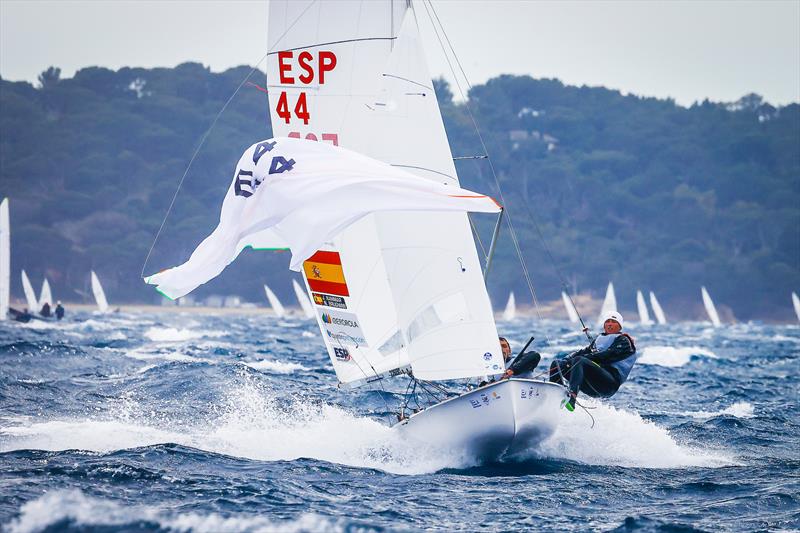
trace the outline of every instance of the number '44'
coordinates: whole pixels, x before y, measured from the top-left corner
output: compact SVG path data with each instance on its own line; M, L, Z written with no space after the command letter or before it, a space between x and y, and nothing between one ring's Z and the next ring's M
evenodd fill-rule
M294 108L294 113L296 117L303 120L304 125L308 124L310 117L308 110L306 92L301 92ZM289 124L291 119L291 113L289 110L288 97L286 92L282 92L279 97L276 109L277 115L281 118L285 120L286 124Z

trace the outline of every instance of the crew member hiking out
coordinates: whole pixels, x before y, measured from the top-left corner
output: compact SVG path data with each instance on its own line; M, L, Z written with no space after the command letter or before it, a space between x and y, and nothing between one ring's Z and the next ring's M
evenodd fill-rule
M508 366L501 379L508 378L513 376L527 378L532 377L533 372L541 360L541 355L537 352L533 350L521 353L510 363L512 353L509 341L503 337L499 337L503 355L505 362Z
M633 338L622 332L623 318L619 312L611 312L605 317L603 333L597 337L586 347L564 358L554 360L550 367L550 381L569 385L568 397L562 404L568 411L574 411L577 395L579 390L592 397L602 397L607 398L613 396L626 380L638 356Z

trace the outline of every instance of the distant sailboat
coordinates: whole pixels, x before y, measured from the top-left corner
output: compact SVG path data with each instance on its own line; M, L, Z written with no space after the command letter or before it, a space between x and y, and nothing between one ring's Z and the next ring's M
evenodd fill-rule
M503 313L503 320L509 321L516 319L516 313L515 296L512 290L509 295L508 299L507 304Z
M637 304L637 309L639 316L640 324L645 325L650 325L654 323L650 318L646 303L641 290L637 290L637 294L636 298Z
M50 285L46 277L43 282L42 288L40 294L37 311L42 309L42 308L46 302L50 308L53 308L53 301Z
M304 314L307 319L311 319L315 318L315 313L310 301L302 287L295 281L297 280L292 280L293 287L296 297L301 308Z
M4 198L0 204L0 320L5 320L9 312L10 296L10 226L8 198Z
M721 326L721 322L713 301L705 287L701 287L701 292L704 306L710 320L714 327L718 327Z
M667 322L665 315L654 293L655 292L650 291L649 295L650 299L650 303L654 313L656 319L659 325L665 325Z
M91 281L92 291L100 313L106 313L109 307L104 291L98 277L94 271L91 271Z
M575 323L579 323L579 316L572 302L566 293L567 292L562 291L561 294L562 300L566 310L570 322Z
M280 301L271 289L264 283L264 289L268 300L272 309L277 317L282 318L286 316L286 312L284 307Z
M598 326L602 325L607 314L613 312L617 311L617 302L614 289L612 282L609 282L606 293L597 322Z
M23 289L26 301L27 307L29 311L34 311L38 310L38 302L36 298L35 292L29 279L24 269L21 272L21 277Z
M792 291L792 300L794 309L798 319L799 322L800 320L800 299L796 293Z

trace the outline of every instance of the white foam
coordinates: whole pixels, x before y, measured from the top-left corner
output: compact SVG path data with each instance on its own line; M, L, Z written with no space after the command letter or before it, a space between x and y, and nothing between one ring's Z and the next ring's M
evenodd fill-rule
M706 349L697 346L683 347L659 346L648 346L643 349L642 353L637 362L642 364L657 365L667 367L680 367L690 362L693 356L699 356L711 358L717 358L716 354Z
M719 411L707 411L687 412L681 413L687 416L700 419L705 419L714 418L720 416L733 416L739 418L753 418L755 415L753 405L747 402L736 402L730 406Z
M267 360L260 360L253 362L244 362L245 365L256 370L266 371L283 374L287 374L299 371L304 371L309 369L298 363L287 362Z
M178 342L207 337L219 337L225 335L225 332L215 331L196 331L188 329L180 329L169 327L151 327L145 332L144 336L152 341L161 342Z
M599 402L581 399L582 404L595 408L589 410L596 421L593 429L589 417L579 408L573 413L565 415L555 434L541 445L535 455L551 458L571 460L586 464L649 468L717 467L735 464L732 459L721 453L680 444L664 429L652 422L642 419L640 415Z
M124 352L125 356L136 359L145 361L156 360L162 360L178 362L193 363L203 362L208 363L214 363L214 361L210 359L194 357L183 353L173 351L167 352L152 351L143 348L139 348Z
M22 505L19 515L7 526L9 533L27 533L41 531L60 522L67 520L79 526L119 526L145 521L154 523L166 530L198 533L223 531L228 532L297 533L306 531L337 532L345 531L340 522L309 513L302 514L297 519L286 521L274 521L265 516L236 514L227 517L216 513L177 513L173 510L144 505L126 506L116 502L88 496L78 489L51 491Z

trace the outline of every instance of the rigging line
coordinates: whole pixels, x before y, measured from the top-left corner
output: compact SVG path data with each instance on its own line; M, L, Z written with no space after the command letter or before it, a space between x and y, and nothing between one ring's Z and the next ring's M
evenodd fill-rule
M470 89L472 88L468 78L437 14L431 0L423 1L423 5L431 18L435 33L453 74L457 86L464 102L465 107L476 131L484 153L487 157L502 204L506 206L507 220L513 244L519 260L540 321L543 320L539 302L525 261L518 240L510 212L506 203L500 182L486 145L468 101L458 80L458 76L453 68L433 19L435 18L466 83ZM548 345L552 344L546 329L543 334ZM427 9L430 4L430 11Z
M201 138L199 143L192 156L180 180L159 228L149 249L143 264L140 275L143 279L145 276L145 271L155 246L162 232L166 222L173 208L178 195L187 176L194 162L205 143L208 137L229 105L249 79L257 70L259 66L266 59L269 54L269 49L258 61L237 87L219 111L210 125ZM292 23L276 41L273 46L275 47L317 1L315 0L306 7L306 8Z
M562 274L555 261L542 231L536 219L533 215L527 201L523 201L528 212L529 217L533 222L536 228L543 246L551 261L551 264L565 289L568 297L574 308L578 314L579 319L583 328L582 330L591 341L591 337L588 332L588 328L585 324L583 319L579 312L569 292L567 284ZM442 30L442 33L451 51L465 81L469 88L472 88L464 69L445 31L431 0L428 0L432 12ZM465 105L468 111L470 110L465 98ZM511 227L511 218L509 212L509 224ZM484 153L488 154L484 145ZM482 141L481 134L477 132ZM472 114L470 111L470 117L472 118ZM502 199L502 191L500 194ZM464 98L463 91L462 98ZM459 85L459 90L461 90Z

